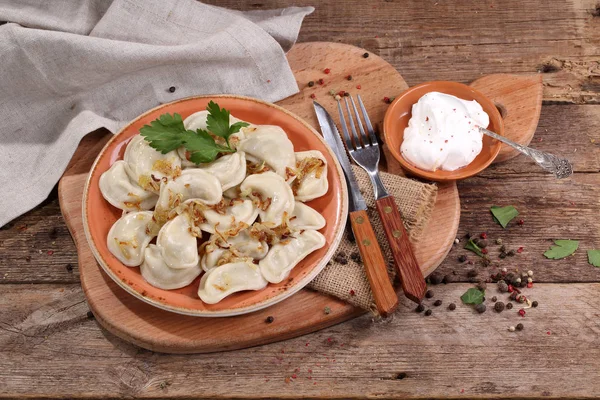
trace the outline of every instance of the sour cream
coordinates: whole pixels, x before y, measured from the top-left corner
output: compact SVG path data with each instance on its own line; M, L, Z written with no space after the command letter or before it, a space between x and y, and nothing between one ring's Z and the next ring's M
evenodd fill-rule
M423 170L434 171L438 170L453 171L471 163L482 150L482 133L478 130L479 126L487 128L489 124L489 117L477 101L467 101L454 96L437 92L430 92L421 97L417 103L412 106L412 116L404 133L404 138L401 147L401 153L405 159L415 166Z

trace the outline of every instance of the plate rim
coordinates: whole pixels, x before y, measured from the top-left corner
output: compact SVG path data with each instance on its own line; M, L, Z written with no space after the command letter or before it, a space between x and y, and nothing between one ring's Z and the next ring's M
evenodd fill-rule
M273 103L247 96L226 94L216 94L214 95L202 95L185 97L171 102L161 104L135 117L125 125L106 143L93 162L85 182L82 199L82 222L87 243L96 261L104 271L117 285L136 298L144 302L163 310L179 314L197 317L229 317L251 313L268 307L285 300L304 288L322 271L333 256L341 241L344 233L348 215L348 190L342 169L333 151L320 134L309 124L297 115L286 109ZM338 215L340 223L327 252L310 272L285 291L258 303L233 310L215 311L202 311L170 305L142 295L117 277L101 256L95 245L90 233L86 207L91 179L101 157L112 143L130 126L135 122L148 114L165 107L181 102L197 99L212 99L214 98L228 98L259 103L278 110L301 123L318 138L330 154L340 181L341 194L340 211Z

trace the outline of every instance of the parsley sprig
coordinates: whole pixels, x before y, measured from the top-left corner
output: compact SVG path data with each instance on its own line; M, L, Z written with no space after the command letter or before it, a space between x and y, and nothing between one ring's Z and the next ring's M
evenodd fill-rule
M230 136L240 131L241 128L250 125L245 122L237 122L231 125L229 124L230 112L225 109L221 109L217 103L210 101L207 107L208 114L207 125L208 130L198 129L194 131L186 129L180 114L164 114L139 130L141 134L153 149L165 154L182 146L190 153L189 159L196 164L207 163L215 160L220 153L232 153L236 151L230 144L229 140ZM225 141L225 146L216 142L214 136L222 137Z

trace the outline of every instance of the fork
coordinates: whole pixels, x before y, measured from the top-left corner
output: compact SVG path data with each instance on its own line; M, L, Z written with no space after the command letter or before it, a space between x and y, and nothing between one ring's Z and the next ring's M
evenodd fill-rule
M364 121L365 129L352 95L345 98L345 105L352 134L351 139L340 99L337 103L345 145L352 160L360 167L367 172L373 187L377 210L393 255L396 271L401 281L402 288L406 297L418 303L422 301L426 288L426 284L413 251L399 211L394 198L387 191L379 175L378 168L380 157L380 146L360 95L358 95L358 101ZM353 114L350 108L350 102L352 104ZM355 127L358 126L360 135Z

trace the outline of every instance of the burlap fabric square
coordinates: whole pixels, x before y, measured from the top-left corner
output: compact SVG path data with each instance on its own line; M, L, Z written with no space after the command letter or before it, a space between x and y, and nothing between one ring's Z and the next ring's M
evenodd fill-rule
M337 252L325 268L308 286L314 290L334 296L363 309L373 309L374 303L369 283L350 229L347 227ZM380 172L381 178L389 193L394 196L411 241L416 243L430 220L437 195L437 186L433 184L426 184L397 175ZM366 172L357 166L352 166L362 193L368 207L367 212L385 257L388 263L387 268L391 280L395 280L395 268L389 245L386 239L382 225L375 207L375 201L371 184Z

